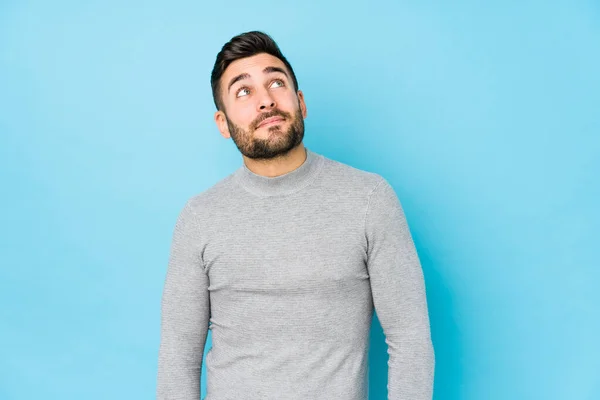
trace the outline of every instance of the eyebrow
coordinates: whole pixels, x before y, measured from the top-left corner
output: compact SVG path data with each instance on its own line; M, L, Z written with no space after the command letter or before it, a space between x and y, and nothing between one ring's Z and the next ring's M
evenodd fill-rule
M266 74L278 72L284 74L289 80L289 77L285 70L279 67L272 66L268 66L263 69L263 73ZM232 86L237 82L241 80L251 78L250 74L246 73L241 73L243 74L238 75L231 79L228 85L228 92L229 92Z

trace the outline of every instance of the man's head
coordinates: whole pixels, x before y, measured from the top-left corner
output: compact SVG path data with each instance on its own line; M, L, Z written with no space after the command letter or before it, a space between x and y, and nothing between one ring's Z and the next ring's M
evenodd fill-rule
M304 134L304 119L307 114L303 94L298 88L298 83L292 68L272 38L265 33L254 31L238 35L225 44L217 56L211 76L211 83L214 101L218 111L215 114L215 120L222 135L226 138L231 137L242 154L250 159L269 159L285 154L302 142Z

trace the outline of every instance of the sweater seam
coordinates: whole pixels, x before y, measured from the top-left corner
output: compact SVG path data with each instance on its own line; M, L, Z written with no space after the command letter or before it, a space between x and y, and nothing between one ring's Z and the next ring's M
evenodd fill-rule
M364 229L365 237L367 241L367 245L368 244L367 223L368 216L370 209L371 201L374 196L373 196L376 191L385 181L386 180L382 177L381 176L379 181L373 188L370 192L368 196L367 204L364 219Z
M200 229L200 226L198 222L198 217L197 215L190 205L189 199L186 203L185 207L188 209L191 214L193 218L193 223L198 233ZM198 258L201 264L202 272L206 274L206 265L204 261L200 256L198 253Z

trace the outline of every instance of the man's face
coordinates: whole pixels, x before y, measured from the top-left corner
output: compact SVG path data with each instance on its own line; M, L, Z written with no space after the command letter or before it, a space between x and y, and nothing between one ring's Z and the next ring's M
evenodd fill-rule
M307 116L302 91L296 92L292 78L282 61L268 54L262 53L254 56L238 60L230 64L221 78L221 96L224 106L224 111L217 111L215 119L222 135L227 138L231 137L242 154L250 159L269 159L285 154L302 142L304 134L304 124L303 119Z

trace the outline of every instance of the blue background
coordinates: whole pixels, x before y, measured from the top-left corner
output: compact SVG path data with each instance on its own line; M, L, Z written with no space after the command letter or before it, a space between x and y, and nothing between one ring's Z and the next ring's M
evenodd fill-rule
M272 1L191 2L29 1L3 0L0 6L0 247L0 399L148 399L154 397L162 289L174 220L187 198L208 188L241 165L241 156L232 141L223 140L216 129L209 77L217 52L233 35L258 28L272 35L294 67L308 105L305 146L328 157L387 177L402 200L424 269L436 358L435 399L600 399L600 4L595 1L540 1L444 2L440 1L285 3ZM370 399L386 399L387 353L381 328L375 318L372 333Z

